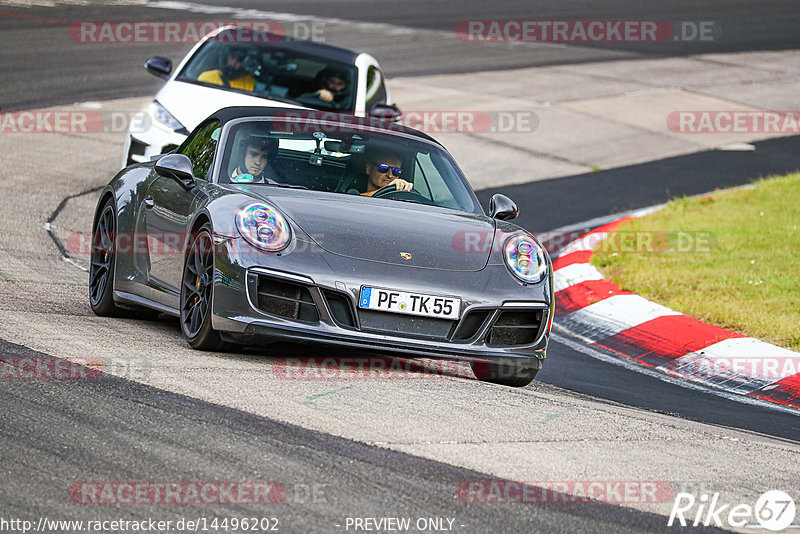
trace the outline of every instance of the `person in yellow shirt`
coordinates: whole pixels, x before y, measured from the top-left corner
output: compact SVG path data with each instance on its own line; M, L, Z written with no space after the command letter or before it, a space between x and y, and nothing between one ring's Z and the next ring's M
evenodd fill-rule
M200 74L197 79L200 82L223 86L245 91L252 92L256 81L254 77L242 68L244 59L246 55L246 50L242 48L231 48L228 52L225 66L220 69L206 71Z
M368 178L366 189L361 195L364 196L372 196L379 190L390 185L395 185L398 191L411 191L413 184L399 177L402 173L400 158L394 154L388 153L378 154L372 160L366 164L366 171Z

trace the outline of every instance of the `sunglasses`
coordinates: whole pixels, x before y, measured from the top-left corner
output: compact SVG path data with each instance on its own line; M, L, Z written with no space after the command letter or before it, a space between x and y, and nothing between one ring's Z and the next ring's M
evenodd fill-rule
M374 163L379 173L383 174L391 170L394 175L399 177L402 173L402 169L398 167L393 167L389 165L385 164Z

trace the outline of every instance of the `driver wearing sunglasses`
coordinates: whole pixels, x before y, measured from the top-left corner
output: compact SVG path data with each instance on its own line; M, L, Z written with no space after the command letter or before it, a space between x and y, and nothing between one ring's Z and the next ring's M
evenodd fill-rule
M413 184L400 178L402 174L401 163L400 158L393 154L389 153L385 153L376 155L371 162L366 163L366 171L368 178L366 189L361 195L366 196L372 196L379 190L391 185L395 186L397 191L411 191Z

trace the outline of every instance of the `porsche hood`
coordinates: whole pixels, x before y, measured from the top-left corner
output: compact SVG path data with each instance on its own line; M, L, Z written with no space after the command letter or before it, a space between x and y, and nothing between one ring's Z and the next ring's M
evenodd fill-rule
M292 195L278 194L265 197L273 205L297 224L322 248L331 253L363 260L414 267L458 271L479 271L486 266L492 248L495 231L494 220L485 216L448 210L398 201L360 198L349 198L344 195Z

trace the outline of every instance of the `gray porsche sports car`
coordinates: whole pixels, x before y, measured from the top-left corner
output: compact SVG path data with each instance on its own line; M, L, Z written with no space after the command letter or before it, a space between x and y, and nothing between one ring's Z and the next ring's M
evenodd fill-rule
M390 355L467 360L481 380L521 387L533 381L545 357L554 308L552 270L549 255L533 235L508 221L519 213L511 199L495 194L487 216L455 162L442 146L425 134L387 121L317 111L256 107L223 108L201 123L175 152L121 170L101 192L94 220L89 288L91 307L97 315L112 316L148 309L177 316L188 343L198 350L222 350L227 344L260 345L281 341L328 344Z

